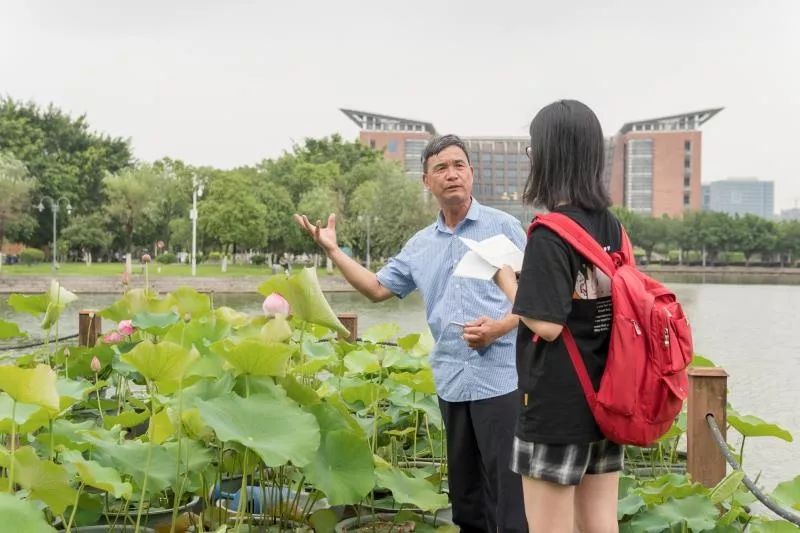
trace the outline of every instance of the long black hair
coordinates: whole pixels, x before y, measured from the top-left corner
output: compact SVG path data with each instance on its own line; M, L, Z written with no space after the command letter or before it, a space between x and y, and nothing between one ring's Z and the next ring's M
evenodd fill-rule
M560 100L541 109L533 119L530 126L531 146L529 153L532 160L531 170L523 194L523 202L546 208L551 211L560 204L568 204L591 210L609 208L611 201L602 180L605 148L601 125L593 111L587 105L575 100Z

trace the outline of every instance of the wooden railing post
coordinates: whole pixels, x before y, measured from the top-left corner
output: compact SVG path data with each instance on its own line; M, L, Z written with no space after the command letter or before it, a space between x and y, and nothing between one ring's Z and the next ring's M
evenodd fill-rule
M340 322L347 328L351 335L346 339L350 342L355 342L358 337L358 319L356 313L338 313L337 316ZM339 338L346 338L341 334L339 334Z
M723 368L690 368L688 372L689 378L689 387L687 425L687 470L693 480L707 487L713 487L726 476L726 461L714 439L706 419L707 414L713 414L724 438L726 434L727 374Z
M79 326L78 345L84 347L91 347L95 346L97 338L101 333L101 318L95 310L81 310L79 313Z

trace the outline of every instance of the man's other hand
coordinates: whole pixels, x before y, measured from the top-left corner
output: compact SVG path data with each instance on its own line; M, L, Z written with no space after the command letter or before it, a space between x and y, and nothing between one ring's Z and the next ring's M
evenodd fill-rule
M463 330L463 337L470 347L474 349L479 349L487 347L499 337L506 333L503 325L500 321L492 319L486 316L482 316L475 320L466 323Z
M316 225L311 223L306 215L293 214L293 217L297 224L308 233L321 248L328 254L334 251L338 248L335 226L335 214L330 214L327 222L327 226L323 228L320 220L317 221Z

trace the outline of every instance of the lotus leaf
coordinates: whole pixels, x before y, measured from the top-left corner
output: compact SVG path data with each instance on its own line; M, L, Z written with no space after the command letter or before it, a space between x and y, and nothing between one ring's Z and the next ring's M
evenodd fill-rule
M74 468L81 481L88 486L107 492L116 498L130 499L132 496L132 486L128 483L122 481L119 473L112 468L105 467L94 461L84 459L80 453L76 452L68 452L63 455L64 462L69 462Z
M170 342L162 342L154 345L149 339L138 344L129 352L122 356L122 360L132 366L146 378L153 381L174 382L181 381L189 366L197 357L197 351L191 352L180 345Z
M317 278L316 269L312 268L304 268L300 272L288 277L281 274L273 276L259 286L258 291L266 297L275 292L280 294L289 302L292 315L300 320L323 326L334 330L348 337L349 332L339 320L331 308L323 294Z
M394 467L389 468L379 467L375 471L380 485L390 490L397 503L414 505L424 511L432 512L444 508L448 505L448 498L446 494L439 493L431 483L423 479L409 477L401 469Z
M237 342L231 339L222 340L212 345L211 349L236 369L238 373L259 376L284 376L286 371L287 363L292 354L296 351L296 347L281 343L267 342L259 338L247 338Z
M0 493L0 514L5 524L13 524L15 533L56 533L56 530L46 522L42 513L32 502L21 500L14 496L6 493Z
M215 430L218 440L238 442L254 451L269 467L277 467L289 461L301 467L312 461L320 442L319 426L314 416L302 410L298 405L288 398L277 398L267 394L254 394L247 398L234 395L212 399L208 401L197 400L196 404L205 422Z
M39 500L48 505L56 515L60 515L75 500L76 492L70 485L68 472L62 466L49 461L40 459L33 448L27 446L17 449L14 456L16 474L15 481L22 487L28 490L31 498Z
M396 337L400 332L400 328L397 324L391 323L385 323L383 324L378 324L369 328L361 334L361 338L366 341L374 343L386 342Z
M0 320L0 339L7 339L19 337L24 337L28 335L25 332L20 330L17 324L3 320Z
M727 419L731 426L735 429L742 435L746 437L758 437L769 436L778 438L788 442L792 442L794 437L785 429L775 424L767 422L757 417L750 415L743 416L733 410L728 410Z
M718 514L717 508L706 498L700 495L694 495L679 499L671 499L664 503L653 507L634 517L631 521L631 526L635 531L650 532L661 532L675 526L687 525L690 531L703 531L710 530L715 527Z
M56 386L56 374L49 366L41 364L32 369L21 368L14 366L0 366L0 389L4 390L12 398L18 402L33 404L43 407L51 411L59 411L60 407L59 395Z

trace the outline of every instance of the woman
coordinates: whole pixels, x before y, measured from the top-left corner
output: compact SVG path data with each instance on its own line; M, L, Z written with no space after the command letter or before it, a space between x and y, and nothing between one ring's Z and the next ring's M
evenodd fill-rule
M511 468L522 476L526 512L530 530L557 533L617 531L617 500L619 473L623 465L623 447L604 438L593 418L560 334L567 326L575 338L594 385L598 386L606 361L609 342L611 310L610 279L585 261L573 248L546 227L536 227L529 237L518 282L508 266L500 270L494 280L514 303L513 312L521 318L517 341L517 366L522 404L517 424ZM604 139L598 119L587 106L575 100L563 100L542 108L530 125L531 145L527 150L532 164L523 197L524 202L571 217L611 252L619 249L621 244L620 223L608 210L610 201L602 181L604 162Z

